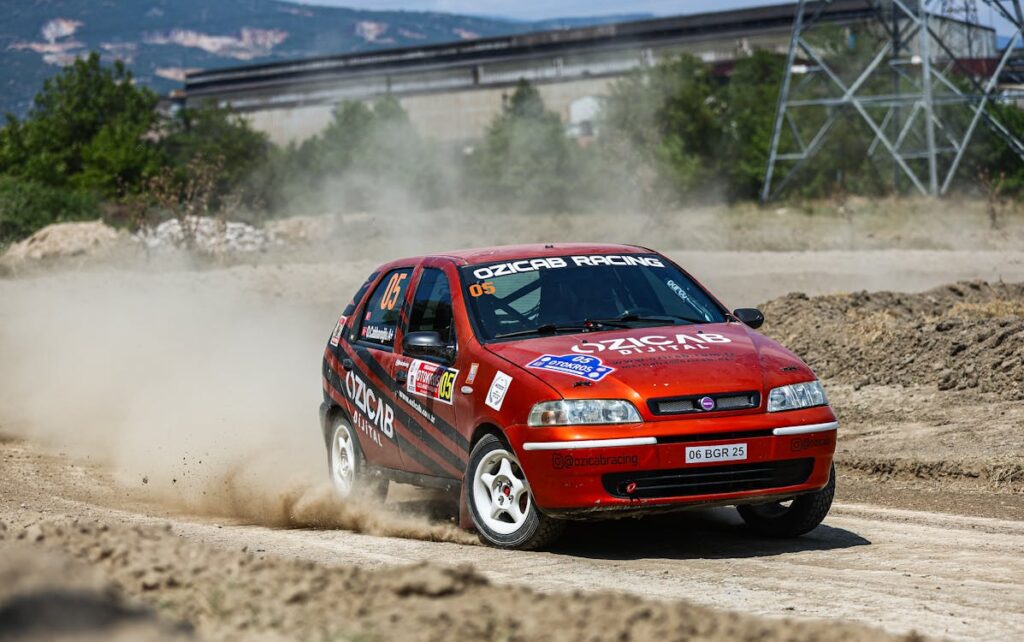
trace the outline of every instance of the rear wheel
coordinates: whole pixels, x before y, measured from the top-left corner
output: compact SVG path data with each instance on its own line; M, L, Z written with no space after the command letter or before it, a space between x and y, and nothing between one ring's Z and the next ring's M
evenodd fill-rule
M331 481L337 495L342 499L357 497L384 500L388 489L388 480L370 475L366 465L366 461L351 425L343 418L334 419L329 447L329 466Z
M474 524L482 541L495 547L524 550L532 550L544 547L556 540L564 528L564 522L549 517L540 512L533 501L527 480L514 453L501 439L494 435L485 435L474 447L470 456L464 490Z
M835 469L833 464L828 484L820 490L812 493L801 495L791 500L784 502L777 501L759 504L742 505L737 507L739 514L750 528L759 534L771 537L787 538L800 536L812 530L821 523L829 511L834 497L835 489Z

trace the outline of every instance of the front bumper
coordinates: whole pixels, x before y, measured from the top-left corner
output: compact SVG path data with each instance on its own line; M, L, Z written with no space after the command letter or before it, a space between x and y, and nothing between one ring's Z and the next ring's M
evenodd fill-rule
M548 513L568 517L586 517L609 512L654 512L698 506L740 504L786 498L818 490L828 484L838 425L828 406L791 412L655 422L624 427L596 426L545 428L515 427L507 431L522 465L538 507ZM729 461L687 462L687 448L738 446L745 443L745 458Z

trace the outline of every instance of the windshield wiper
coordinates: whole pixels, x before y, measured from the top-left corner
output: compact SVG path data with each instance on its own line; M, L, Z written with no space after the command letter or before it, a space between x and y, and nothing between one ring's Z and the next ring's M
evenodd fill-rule
M707 323L707 321L702 319L695 319L678 315L670 314L645 316L628 312L614 319L590 321L594 323L609 325L614 325L618 324L618 327L631 327L627 323L636 322L651 322L677 324L678 323L695 324L700 323Z
M588 329L580 324L570 324L566 325L552 324L544 324L535 328L499 334L492 337L495 339L500 339L534 335L543 335L554 334L561 331L582 331Z
M643 316L630 313L626 313L617 318L609 319L587 319L581 322L566 324L544 324L532 329L516 331L495 335L493 339L501 339L537 335L548 335L567 331L584 332L593 331L601 327L622 328L626 329L634 327L630 323L637 322L651 322L675 324L680 323L692 324L708 322L702 319L694 319L677 315L668 314L660 316Z
M545 335L568 331L581 332L594 331L601 327L631 328L629 324L617 319L599 320L587 319L583 321L565 324L543 324L533 329L516 331L495 335L493 339L500 339L534 335Z

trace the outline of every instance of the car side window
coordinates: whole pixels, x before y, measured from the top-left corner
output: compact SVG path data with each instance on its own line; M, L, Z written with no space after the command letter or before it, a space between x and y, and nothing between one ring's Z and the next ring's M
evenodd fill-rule
M358 334L358 340L390 348L393 347L401 310L412 272L411 267L390 271L380 282L367 302Z
M433 331L438 332L444 342L450 345L454 345L454 339L451 292L448 279L442 270L434 268L424 268L414 297L408 332Z
M342 313L345 316L350 316L356 309L359 303L363 298L369 287L379 274L378 272L373 272L360 287L349 304L344 309Z

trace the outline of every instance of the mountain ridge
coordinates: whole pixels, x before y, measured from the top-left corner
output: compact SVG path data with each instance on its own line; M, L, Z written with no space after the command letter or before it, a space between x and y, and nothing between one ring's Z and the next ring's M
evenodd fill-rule
M104 62L125 61L138 83L163 94L180 87L186 73L197 70L420 45L648 18L645 14L522 21L432 12L367 10L291 3L281 0L220 0L215 3L191 0L0 0L5 19L0 28L0 112L25 116L44 79L58 72L61 67L92 51L99 52Z

